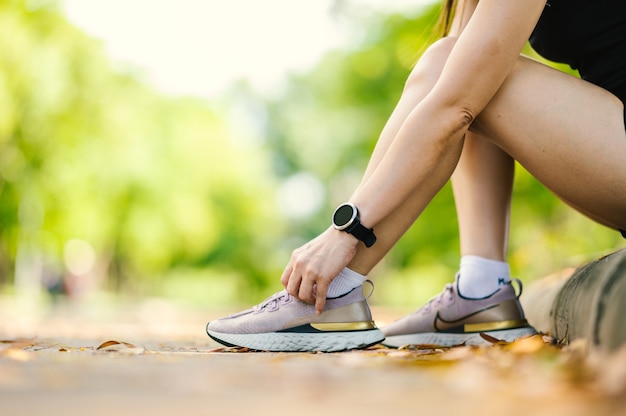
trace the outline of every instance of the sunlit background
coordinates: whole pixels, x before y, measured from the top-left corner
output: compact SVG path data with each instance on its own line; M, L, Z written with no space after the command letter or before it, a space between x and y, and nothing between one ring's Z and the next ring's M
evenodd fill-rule
M424 48L432 41L439 4L433 1L337 0L58 0L0 0L0 294L50 304L61 298L77 302L101 296L152 297L173 299L209 308L229 307L258 301L280 287L278 277L292 250L327 227L332 209L349 196L360 177L378 135L401 92L405 78ZM619 234L594 224L561 204L522 169L518 169L514 200L510 257L513 274L526 282L623 246ZM373 275L378 284L372 301L390 305L418 305L454 277L459 257L454 205L448 185Z

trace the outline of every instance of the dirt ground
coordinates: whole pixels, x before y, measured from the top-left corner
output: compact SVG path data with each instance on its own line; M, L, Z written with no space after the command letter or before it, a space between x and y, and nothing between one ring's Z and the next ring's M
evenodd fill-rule
M626 414L626 349L608 356L591 351L582 343L562 348L547 337L536 336L509 344L497 344L487 347L460 347L441 349L426 346L396 350L376 346L368 350L326 354L317 353L271 353L222 348L206 336L204 329L207 320L221 316L222 312L192 309L161 300L148 300L139 304L109 305L79 305L65 304L43 309L11 298L0 298L0 415L125 415L129 414L284 415L397 414L622 415ZM396 312L378 308L373 311L379 323L391 320Z

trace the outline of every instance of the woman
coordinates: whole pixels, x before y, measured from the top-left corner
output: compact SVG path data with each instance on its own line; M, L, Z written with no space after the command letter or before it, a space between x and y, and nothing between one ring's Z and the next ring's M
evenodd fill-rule
M626 97L626 3L610 0L446 0L443 14L446 36L430 46L411 73L400 100L384 128L359 187L333 214L333 225L309 243L295 250L280 280L286 289L247 311L209 323L206 332L222 344L244 346L255 349L289 351L332 351L364 347L384 340L385 345L479 343L481 332L509 341L535 331L526 323L506 262L507 239L514 159L560 198L590 218L616 230L626 230L626 138L623 101ZM380 330L375 327L361 289L366 276L417 218L438 191L452 177L461 235L461 265L454 283L420 309ZM581 80L519 55L527 39L546 58L566 62L580 70Z

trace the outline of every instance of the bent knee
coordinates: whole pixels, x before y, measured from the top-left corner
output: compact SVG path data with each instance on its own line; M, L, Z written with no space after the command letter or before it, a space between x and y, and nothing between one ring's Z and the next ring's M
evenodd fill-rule
M420 58L411 72L405 84L405 89L417 84L422 85L427 82L434 85L439 78L445 64L457 40L457 37L445 37L438 40L429 46Z

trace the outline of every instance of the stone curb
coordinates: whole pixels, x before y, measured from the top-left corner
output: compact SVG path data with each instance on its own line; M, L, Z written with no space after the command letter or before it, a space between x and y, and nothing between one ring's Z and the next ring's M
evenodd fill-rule
M528 321L538 330L551 336L564 344L568 344L579 339L584 339L593 347L608 352L614 351L626 343L626 248L587 263L577 269L569 269L557 274L549 276L531 284L521 299Z

